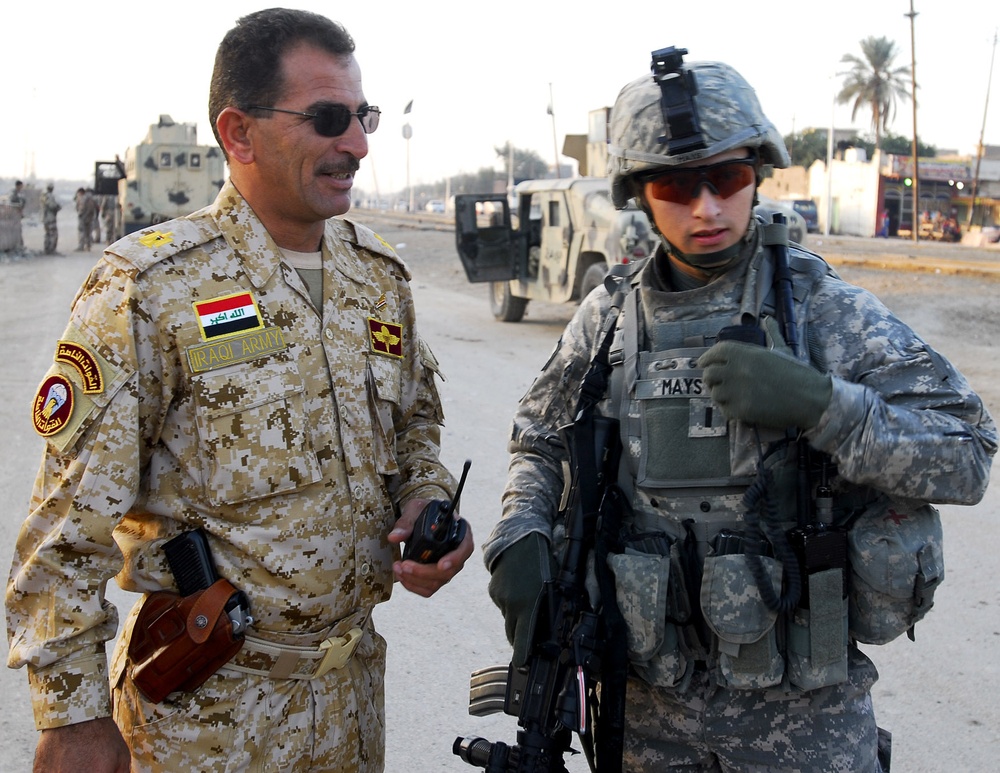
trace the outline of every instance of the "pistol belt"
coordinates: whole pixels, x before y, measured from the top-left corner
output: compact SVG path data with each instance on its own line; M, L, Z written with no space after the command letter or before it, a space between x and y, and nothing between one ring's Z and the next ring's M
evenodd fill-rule
M330 628L330 634L316 644L307 646L267 640L249 635L245 636L245 644L238 654L226 667L239 672L275 679L318 679L330 671L343 668L349 663L364 636L369 617L365 614L346 618Z

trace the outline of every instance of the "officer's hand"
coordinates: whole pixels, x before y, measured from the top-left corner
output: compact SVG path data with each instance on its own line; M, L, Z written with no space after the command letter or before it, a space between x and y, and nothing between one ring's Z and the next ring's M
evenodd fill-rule
M553 577L557 567L546 540L541 534L534 532L505 549L494 563L488 593L504 615L506 635L514 650L512 661L515 667L523 666L527 660L530 644L528 640L534 608L543 584L543 562L548 564L547 577Z
M42 730L37 744L33 768L34 773L79 773L83 771L90 773L127 773L130 769L130 752L113 720L108 717L55 728Z
M409 591L424 597L430 597L453 578L462 568L474 550L474 544L471 525L469 525L465 536L458 548L446 554L435 564L423 564L412 560L396 561L393 566L395 578ZM403 507L402 514L388 538L391 543L398 544L407 540L412 533L413 527L422 510L431 500L416 499L409 502Z
M793 356L781 338L777 325L770 318L766 327L773 349L737 341L719 341L698 360L698 366L704 369L703 380L713 400L728 419L777 428L795 427L809 429L816 425L832 398L832 380L828 374L823 374Z

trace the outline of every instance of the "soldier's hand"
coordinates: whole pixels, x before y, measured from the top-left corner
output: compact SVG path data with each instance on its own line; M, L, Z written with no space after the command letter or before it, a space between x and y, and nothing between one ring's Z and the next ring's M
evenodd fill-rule
M111 718L106 717L75 724L42 730L37 744L33 768L34 773L79 773L83 771L90 773L128 773L130 769L130 753L117 726Z
M832 381L830 375L821 373L792 355L781 339L776 324L768 324L767 331L772 348L730 340L719 341L700 357L697 365L704 369L703 379L712 399L728 419L777 428L795 427L809 429L816 425L829 404L832 394Z
M464 539L456 549L444 555L434 564L423 564L412 560L396 561L393 566L395 578L409 591L424 597L430 597L451 580L462 568L474 550L474 544L471 525L469 525ZM403 507L402 514L388 538L391 543L400 544L410 537L415 523L422 510L431 500L416 499L409 502Z
M488 593L504 615L506 636L513 647L513 663L515 667L524 666L530 653L529 635L535 605L539 597L544 580L553 576L558 568L551 554L548 541L539 533L532 532L503 551L493 565Z

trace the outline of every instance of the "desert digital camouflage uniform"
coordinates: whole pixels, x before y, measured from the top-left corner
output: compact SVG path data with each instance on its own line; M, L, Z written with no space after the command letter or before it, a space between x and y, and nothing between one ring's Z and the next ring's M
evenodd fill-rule
M57 214L61 207L50 185L41 195L40 204L44 229L44 254L54 254L57 248L58 238Z
M89 190L81 189L76 196L76 209L78 217L78 251L89 251L93 241L93 235L98 215L98 204L95 197Z
M27 520L20 535L6 593L11 667L27 665L38 729L111 715L109 680L114 690L114 715L133 753L133 770L291 770L382 771L384 751L383 704L384 641L371 625L371 609L391 596L394 549L386 539L403 505L411 499L451 497L454 481L437 459L442 412L434 380L438 364L416 330L408 271L388 245L366 228L341 219L328 220L322 246L324 302L318 314L299 275L287 263L237 189L227 182L213 206L122 240L102 258L81 290L35 407L36 428L49 437ZM158 705L149 703L133 688L125 648L119 644L108 670L103 645L116 634L117 612L103 600L103 587L113 576L124 589L142 593L174 587L160 547L165 540L196 526L207 530L219 573L249 595L255 621L242 652L194 694L174 694ZM317 679L284 678L311 674L320 642L357 628L365 633L349 665ZM278 663L266 645L311 648L310 657ZM59 385L69 386L71 410L59 398ZM136 609L123 626L128 635Z
M117 238L116 227L116 218L118 207L118 200L116 195L112 194L105 194L101 196L100 209L100 215L103 222L105 235L105 243L109 245L113 243Z
M9 205L17 211L18 221L18 237L15 249L19 250L24 248L23 239L23 235L21 222L23 219L26 202L21 183L19 181L9 194L8 201Z

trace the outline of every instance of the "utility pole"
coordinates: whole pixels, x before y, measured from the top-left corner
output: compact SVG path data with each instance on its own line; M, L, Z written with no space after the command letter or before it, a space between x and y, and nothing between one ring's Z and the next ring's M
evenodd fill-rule
M554 105L552 94L552 82L549 83L550 97L550 101L548 107L548 112L552 119L553 145L554 149L555 165L556 178L561 178L561 174L557 140L555 120Z
M828 236L832 233L832 218L833 214L832 185L833 149L836 98L835 94L831 104L831 111L830 124L827 139L826 174L826 215L824 227L824 234Z
M997 40L997 33L995 29L989 76L988 80L983 119L977 152L975 171L971 195L972 198L969 211L968 226L972 227L976 201L980 179L980 168L983 151L984 135L988 110L989 96L991 88L991 83ZM984 220L981 214L980 226Z
M405 122L402 128L402 135L406 142L406 186L408 190L407 212L412 212L414 209L414 193L410 178L410 141L412 137L412 128L409 122ZM404 116L410 113L412 109L413 99L404 108Z
M912 239L916 242L919 238L919 178L918 155L917 110L917 92L914 19L917 14L914 10L913 0L910 0L910 12L904 15L910 18L911 36L911 69L913 113L913 131L912 154L913 165L912 186Z

